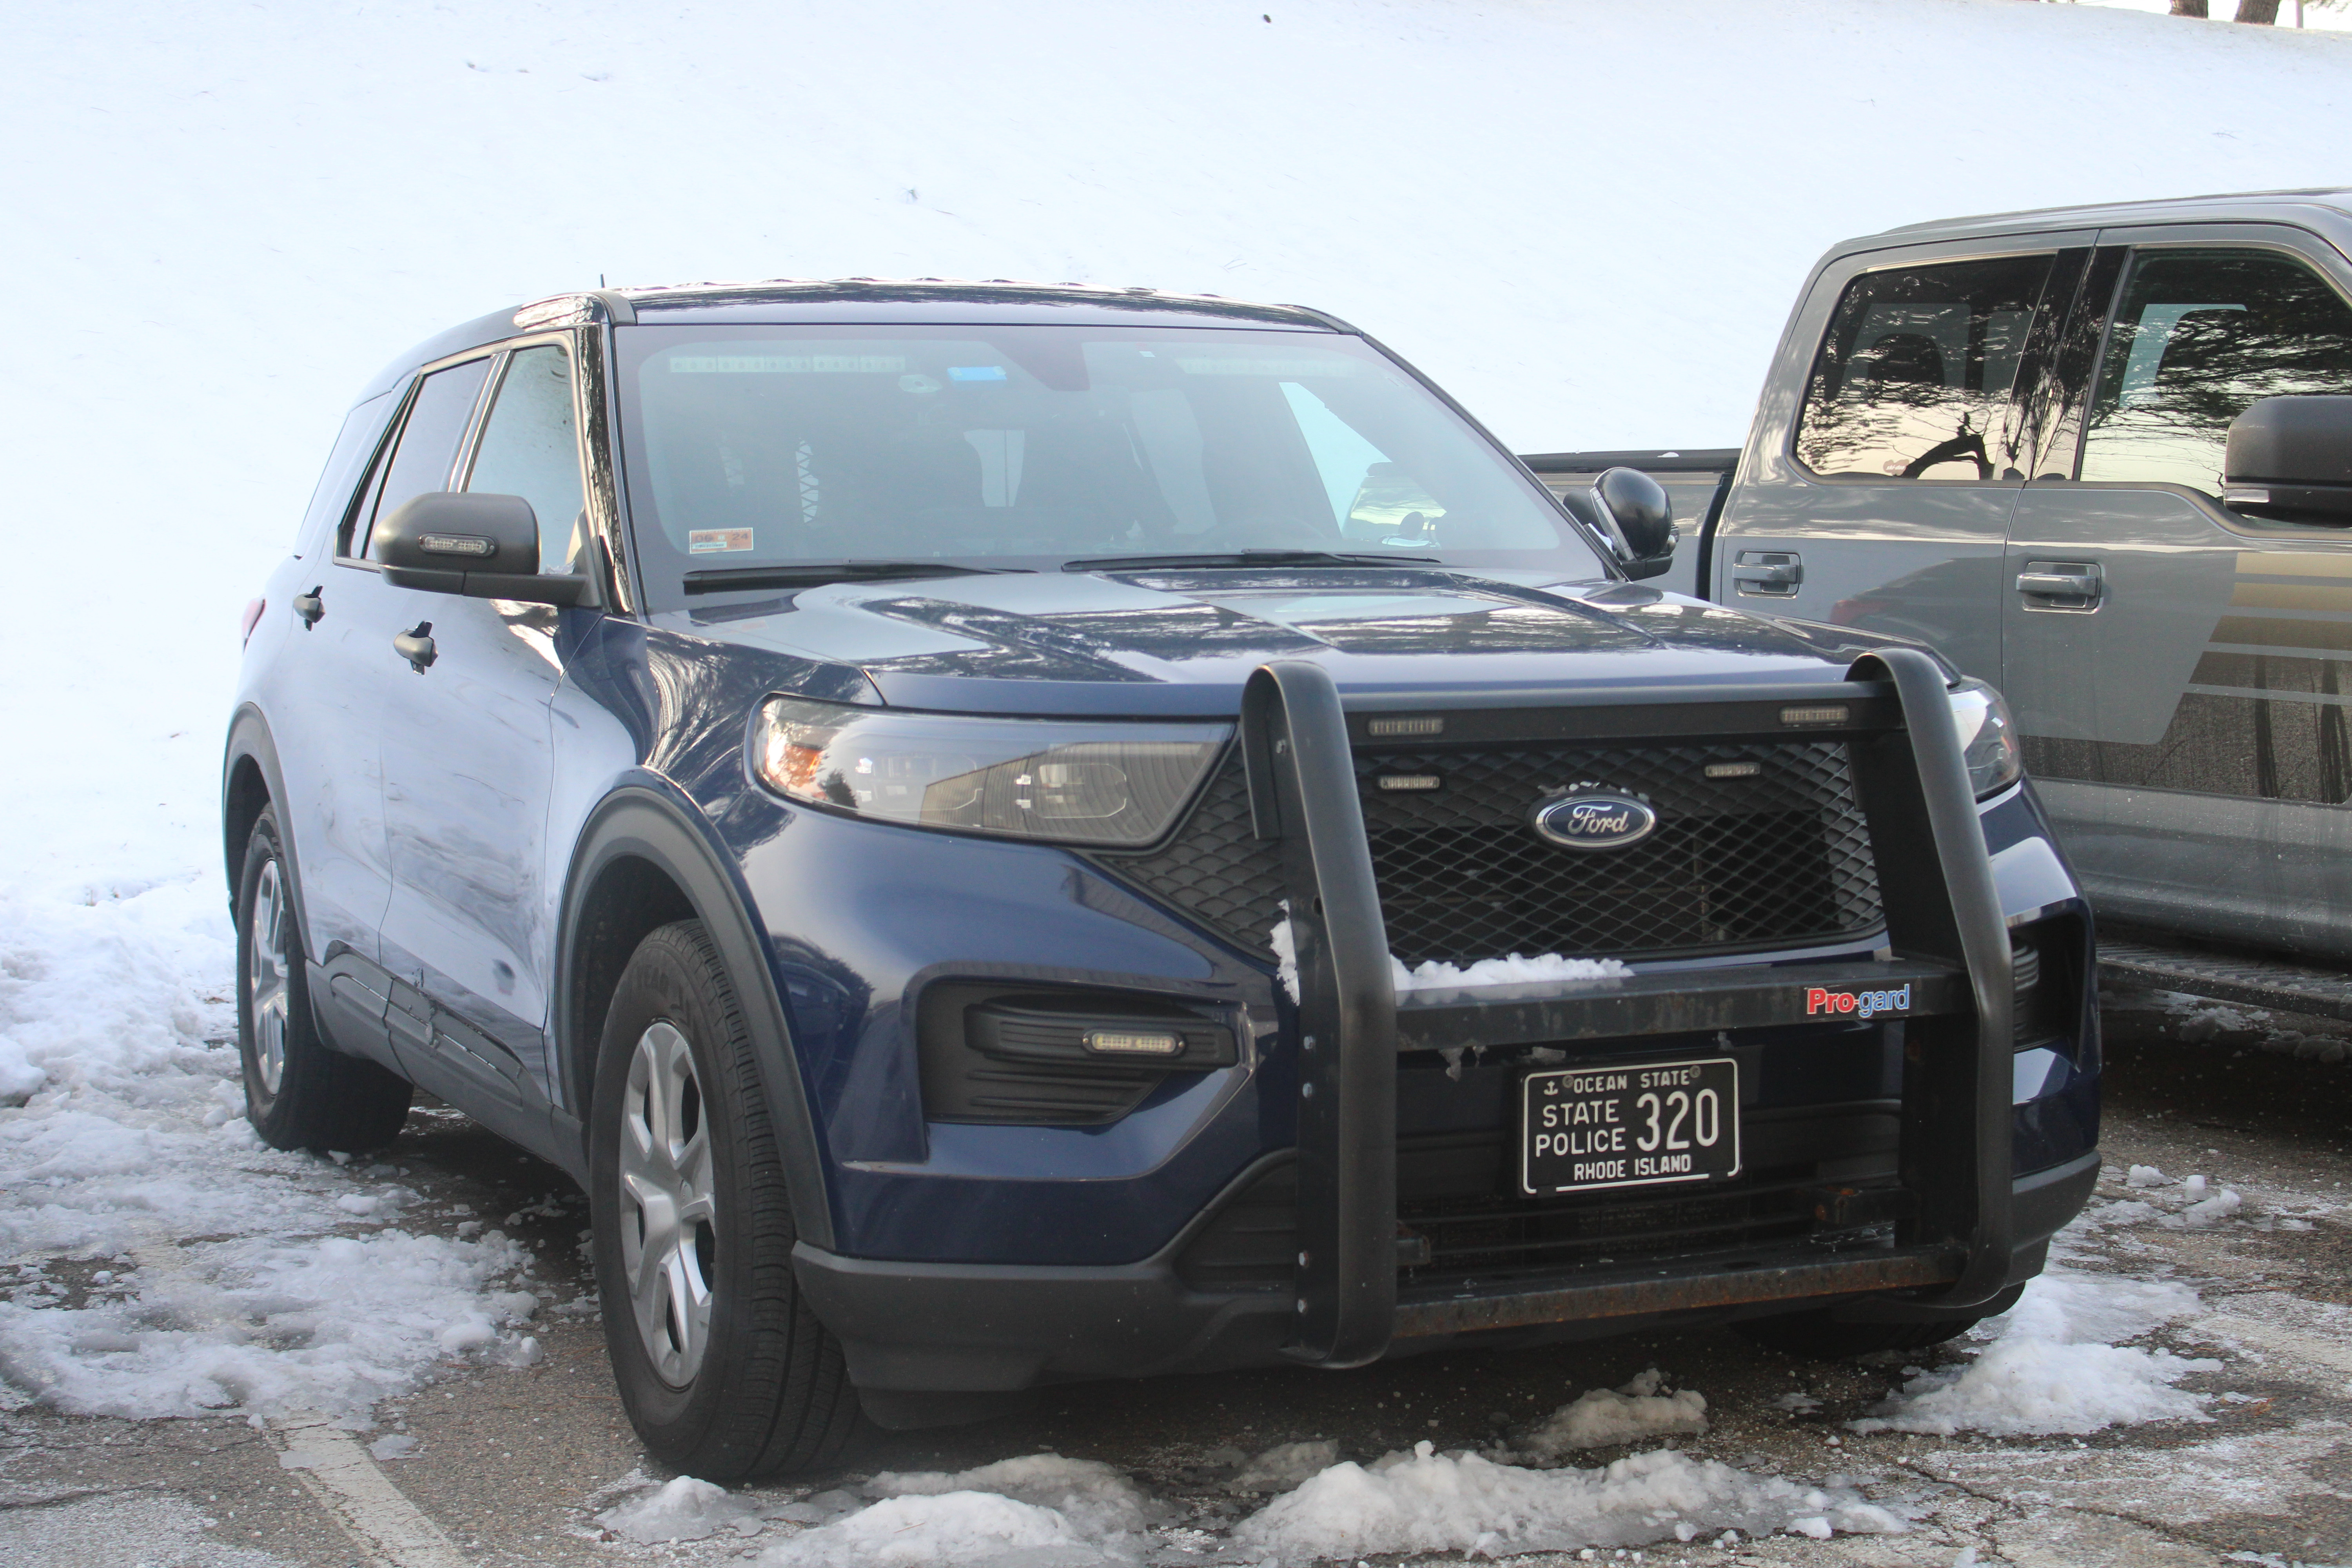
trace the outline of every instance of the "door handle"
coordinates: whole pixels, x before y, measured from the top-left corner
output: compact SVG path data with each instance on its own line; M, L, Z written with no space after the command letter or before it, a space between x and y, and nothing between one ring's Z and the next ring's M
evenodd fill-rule
M306 630L312 628L323 616L322 584L293 597L291 603L293 613L303 622Z
M2099 563L2029 561L2015 581L2016 589L2030 600L2050 601L2033 607L2080 610L2095 608L2104 595L2104 572Z
M394 652L407 660L415 672L421 674L436 660L437 652L431 635L431 622L421 622L410 631L396 634L393 640Z
M1734 587L1742 593L1770 596L1793 596L1803 581L1803 570L1800 555L1795 552L1745 551L1737 553L1731 574Z

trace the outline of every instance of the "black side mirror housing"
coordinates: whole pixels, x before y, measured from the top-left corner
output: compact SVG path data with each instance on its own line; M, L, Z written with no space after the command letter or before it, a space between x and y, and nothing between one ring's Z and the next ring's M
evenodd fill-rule
M409 500L377 524L371 540L386 580L394 586L470 596L566 605L578 604L586 594L587 577L539 574L539 529L533 510L521 496L432 491Z
M2272 520L2344 527L2352 526L2352 395L2289 395L2260 399L2249 406L2230 426L2225 447L2223 503L2231 510Z
M1670 569L1676 539L1670 499L1663 487L1652 477L1635 468L1618 467L1604 470L1592 482L1590 492L1604 537L1610 540L1618 565L1634 581L1658 575Z

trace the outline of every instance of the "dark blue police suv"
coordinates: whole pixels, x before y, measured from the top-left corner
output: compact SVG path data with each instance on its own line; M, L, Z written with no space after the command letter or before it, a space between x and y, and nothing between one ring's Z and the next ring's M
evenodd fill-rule
M1910 645L1656 593L1675 528L1654 483L1622 469L1559 501L1444 395L1363 334L1315 310L1079 288L856 281L582 293L483 317L399 358L350 412L299 538L251 625L225 761L224 814L250 1119L273 1146L358 1150L393 1139L421 1087L586 1184L606 1333L626 1408L664 1463L724 1479L825 1462L863 1416L896 1427L975 1417L1050 1383L1284 1362L1347 1368L1388 1354L1727 1320L1779 1346L1839 1352L1936 1343L2011 1302L2095 1181L2097 1055L2088 912L2025 782L2000 698Z

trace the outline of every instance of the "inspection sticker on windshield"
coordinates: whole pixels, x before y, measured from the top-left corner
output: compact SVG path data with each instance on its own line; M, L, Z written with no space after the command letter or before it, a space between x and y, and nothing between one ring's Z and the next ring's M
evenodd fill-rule
M754 530L748 528L730 529L689 531L687 536L688 552L690 555L753 551Z
M1536 1071L1522 1079L1523 1129L1521 1189L1526 1195L1728 1178L1741 1171L1738 1064L1731 1058Z

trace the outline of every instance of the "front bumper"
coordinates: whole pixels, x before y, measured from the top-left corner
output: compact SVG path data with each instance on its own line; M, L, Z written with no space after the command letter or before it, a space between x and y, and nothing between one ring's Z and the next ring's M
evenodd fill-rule
M2003 836L1998 877L1948 721L1941 678L1927 659L1900 650L1872 659L1847 686L1738 694L1702 711L1685 698L1646 718L1728 734L1774 734L1791 699L1836 700L1882 868L1888 932L1880 955L1654 974L1598 985L1481 990L1465 999L1395 995L1349 763L1351 716L1314 666L1269 667L1252 681L1242 730L1258 832L1281 843L1298 963L1294 1069L1255 1086L1276 1093L1256 1147L1276 1149L1223 1187L1228 1200L1295 1143L1296 1189L1271 1253L1279 1274L1230 1289L1181 1267L1188 1245L1228 1205L1213 1186L1159 1215L1197 1215L1180 1235L1155 1228L1128 1251L1043 1263L974 1260L846 1241L858 1258L801 1248L797 1266L813 1308L848 1346L852 1375L868 1390L999 1392L1051 1381L1296 1361L1338 1367L1461 1339L1622 1332L1653 1321L1754 1315L1832 1302L1855 1314L1959 1318L2002 1310L2040 1265L2049 1235L2076 1211L2095 1177L2093 1027L2071 1056L2020 1049L2008 928L2040 913L2080 910L2071 879L2040 835ZM1885 1041L1890 1080L1874 1115L1906 1207L1864 1245L1783 1236L1769 1246L1738 1237L1624 1268L1603 1257L1483 1280L1417 1278L1399 1266L1399 1057L1466 1047L1703 1039L1717 1029L1764 1037L1798 1023L1806 988L1908 989L1917 1003ZM956 1142L934 1138L929 1159L843 1161L841 1175L911 1182L1020 1196L997 1172L958 1168ZM1139 1182L1069 1180L1096 1173L1055 1169L1056 1189L1102 1192L1162 1181L1207 1140L1177 1136L1169 1160ZM1149 1108L1087 1152L1114 1157ZM1520 722L1507 703L1478 717L1491 730ZM1622 710L1574 714L1572 721L1622 727ZM936 1205L889 1204L882 1212L940 1215ZM1412 706L1446 707L1444 694L1413 692ZM1116 1248L1121 1226L1101 1226L1097 1245Z
M845 1258L803 1244L794 1250L795 1275L812 1308L842 1339L852 1380L863 1389L919 1392L1013 1392L1046 1383L1215 1371L1281 1363L1297 1316L1292 1291L1206 1291L1186 1285L1177 1265L1193 1234L1191 1230L1152 1258L1133 1264L1096 1268L902 1263ZM1955 1252L1907 1247L1801 1263L1696 1258L1666 1265L1579 1276L1574 1284L1457 1296L1402 1294L1392 1353L1531 1339L1610 1335L1657 1325L1692 1326L1842 1301L1900 1313L1909 1301L1885 1294L1943 1286L1958 1277L1963 1259ZM1998 1305L2041 1269L2049 1237L2082 1209L2098 1177L2096 1152L2011 1183L2012 1246Z

